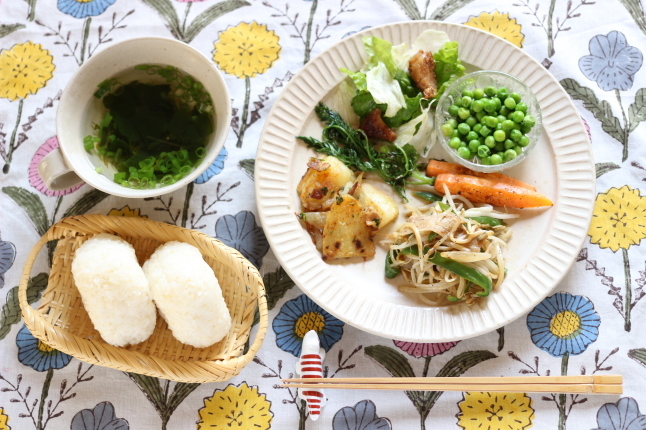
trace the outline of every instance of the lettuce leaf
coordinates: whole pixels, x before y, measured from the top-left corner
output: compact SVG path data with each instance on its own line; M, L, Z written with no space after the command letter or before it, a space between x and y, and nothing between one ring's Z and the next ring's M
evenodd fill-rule
M388 104L385 116L390 117L394 116L402 108L406 106L406 102L398 81L391 76L387 68L383 62L379 62L376 66L369 70L366 74L367 89L372 95L376 104Z
M391 128L398 127L416 117L420 114L422 110L420 104L423 98L423 94L419 93L417 96L413 97L404 96L406 106L398 111L394 116L390 117L384 117L383 119L386 124Z
M387 105L383 104L377 104L372 96L369 92L365 91L357 91L356 95L352 98L351 105L353 110L355 114L362 118L364 117L377 108L381 109L384 113L387 109Z
M420 50L430 52L434 55L451 40L445 32L429 29L419 34L419 35L411 46L413 54Z
M397 70L392 53L392 44L385 40L372 35L372 37L363 37L364 47L366 52L370 57L369 61L367 65L367 69L370 70L378 66L378 63L383 63L391 76L394 77Z
M436 99L439 99L445 90L456 80L460 77L465 75L465 68L460 61L458 57L458 42L446 42L443 47L438 52L434 54L435 65L435 72L437 80L438 92Z
M394 129L397 136L396 140L393 142L395 145L402 146L409 144L415 148L418 153L424 157L427 157L430 150L435 143L434 132L434 117L429 112L431 107L430 103L426 108L422 109L420 114L416 116L411 120Z
M361 72L354 72L346 68L341 68L340 71L347 74L353 81L356 86L358 91L367 91L366 77L365 73Z

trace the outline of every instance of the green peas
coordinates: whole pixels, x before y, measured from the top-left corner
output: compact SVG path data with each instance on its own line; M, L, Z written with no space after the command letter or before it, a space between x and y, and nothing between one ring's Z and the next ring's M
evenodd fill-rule
M506 116L502 115L498 115L497 118L499 123L501 123L507 119Z
M495 110L496 112L500 110L502 105L502 104L501 100L497 97L495 97L491 100L494 102Z
M456 119L452 118L450 118L444 123L448 123L451 124L455 129L458 125L458 123Z
M470 111L467 109L463 107L460 107L458 110L458 117L464 120L470 116Z
M457 149L459 148L461 143L461 139L458 137L452 137L449 141L449 147L453 149Z
M472 127L477 123L477 119L475 117L471 116L470 116L465 119L465 123Z
M529 133L531 131L531 127L526 126L522 126L520 130L525 134Z
M502 121L502 128L505 132L509 132L513 129L514 123L513 121L505 119L506 120Z
M532 127L536 124L536 121L534 117L529 114L526 114L522 122L522 124L523 126Z
M484 88L484 92L487 96L492 97L497 94L497 89L493 86L488 86Z
M472 128L473 131L477 133L479 133L483 125L479 123L476 123Z
M504 131L500 130L496 130L493 134L493 136L496 142L504 142L506 138L506 134Z
M472 98L469 96L466 96L462 97L462 107L467 108L469 108L472 102Z
M515 109L516 105L516 101L512 98L511 97L507 97L504 101L504 106L509 109Z
M503 143L504 145L505 150L510 149L511 149L516 146L515 142L513 140L509 139L505 139Z
M486 126L487 126L490 128L494 128L496 127L498 123L498 119L496 117L488 116L484 118L483 119L483 120Z
M514 110L512 110L508 109L506 106L502 106L499 112L499 116L500 115L507 117L506 116Z
M454 117L458 115L458 111L459 107L455 103L448 108L448 113L449 115Z
M460 134L464 135L468 134L469 131L471 131L471 129L469 125L465 123L460 123L462 124L459 124L457 129Z
M503 159L506 162L510 161L516 158L517 156L516 152L512 149L509 149L504 152Z
M457 129L456 127L450 137L452 138L455 137L459 137L460 135Z
M521 100L521 96L520 94L516 92L512 92L509 96L517 103L519 103Z
M502 130L502 124L500 121L496 126L496 128L494 129L498 130Z
M461 107L462 100L460 96L459 98L456 98L453 103L458 107Z
M473 93L472 91L467 89L463 89L461 93L463 97L469 97L473 98Z
M490 156L490 159L491 165L498 165L502 163L503 159L501 155L499 154L494 154Z
M470 151L474 153L477 152L477 151L480 146L480 142L477 140L472 140L468 143L468 147Z
M516 153L517 155L521 155L523 151L521 147L519 146L514 147L513 149Z
M479 158L484 158L489 156L490 154L490 150L487 146L483 145L479 145L477 149L477 153Z
M500 152L504 152L505 150L504 142L497 142L495 148L495 152L500 153Z
M485 94L483 89L479 88L477 88L473 90L473 97L475 100L479 100L483 98Z
M484 141L484 142L487 147L491 149L495 147L496 146L496 142L493 136L487 136Z
M468 142L472 141L473 140L477 140L479 136L478 133L472 130L467 133L465 140Z
M490 99L484 99L482 100L484 105L483 108L487 113L493 113L495 110L495 103Z
M513 111L515 112L511 113L511 120L515 122L516 123L521 123L523 120L525 116L523 112L521 111Z
M529 145L530 140L529 139L527 136L522 136L517 142L520 147L525 147L528 145Z
M506 87L502 87L497 90L496 95L500 100L504 100L508 97L509 93L509 91Z
M483 111L484 107L484 104L482 100L474 100L471 104L471 110L476 113Z
M515 130L511 130L509 135L511 140L515 142L519 142L520 138L524 135L523 134L521 131L514 129Z
M465 147L461 147L457 149L457 155L462 158L467 159L471 158L471 153L469 149Z
M524 113L527 112L528 107L526 103L522 102L518 102L515 108L516 111L520 111Z
M446 123L441 126L441 131L444 136L451 136L454 130L454 128L451 124L447 123Z
M483 125L479 133L480 133L480 135L486 138L492 131L490 128L485 125Z
M481 112L477 112L475 116L478 121L480 121L486 116L486 112L482 111Z

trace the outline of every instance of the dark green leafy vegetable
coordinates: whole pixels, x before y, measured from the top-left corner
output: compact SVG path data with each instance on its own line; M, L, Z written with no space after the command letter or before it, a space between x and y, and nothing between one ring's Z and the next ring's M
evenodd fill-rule
M135 81L123 85L113 78L100 83L94 97L101 98L107 111L99 124L95 124L96 136L85 136L84 147L89 152L96 150L100 158L107 164L111 164L119 171L114 176L114 181L124 186L132 188L154 188L158 185L169 185L186 176L206 155L205 145L213 130L212 113L213 107L210 95L203 89L202 84L173 67L141 65L134 68L162 76L169 83L160 85L145 84Z
M320 102L315 108L315 112L320 120L326 124L322 134L322 140L304 136L296 137L318 152L336 157L349 167L366 172L375 172L387 183L392 186L394 190L404 201L408 201L405 195L406 178L415 171L418 154L414 147L408 144L401 147L392 144L388 144L378 147L369 142L368 138L363 131L354 129L342 120L340 115Z
M400 272L401 274L401 268L397 267L392 267L392 263L393 263L389 252L386 256L385 265L385 275L387 278L392 279L396 277Z
M490 217L484 216L480 216L482 217L467 217L481 224L485 224L490 226L493 227L497 226L506 225L501 219Z
M441 202L443 197L429 192L415 192L414 194L419 197L429 202Z

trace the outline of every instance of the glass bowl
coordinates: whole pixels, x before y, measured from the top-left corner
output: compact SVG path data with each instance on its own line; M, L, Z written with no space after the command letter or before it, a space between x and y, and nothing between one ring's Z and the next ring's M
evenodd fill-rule
M528 86L511 75L502 72L492 71L478 71L464 76L453 83L440 98L435 115L436 136L453 161L475 171L482 172L495 172L510 168L522 162L537 144L542 131L542 120L540 107L534 94ZM493 86L497 88L506 87L510 94L514 92L521 94L521 99L528 107L527 112L535 118L535 124L526 135L529 139L528 145L524 147L521 153L511 160L497 165L486 165L481 163L477 155L470 160L461 157L457 154L457 150L450 147L449 142L452 136L444 136L441 129L442 125L449 119L454 117L449 114L448 110L457 98L461 98L463 90L473 90L477 88L484 88L488 86Z

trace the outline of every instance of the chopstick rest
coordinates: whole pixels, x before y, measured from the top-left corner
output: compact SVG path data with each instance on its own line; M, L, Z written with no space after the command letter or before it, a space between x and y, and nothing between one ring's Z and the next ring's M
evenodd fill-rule
M294 378L282 380L282 387L297 387L301 389L307 388L393 390L420 391L468 391L501 392L546 393L599 394L623 394L623 377L619 375L584 375L582 376L545 376L523 377L433 377L419 378L415 377L367 378L319 378L315 380L307 378Z
M301 376L301 380L308 381L319 380L323 379L323 369L322 365L325 355L324 349L320 347L320 341L316 331L310 330L303 338L301 355L299 361L296 366L296 373ZM306 408L310 418L315 422L319 417L322 409L326 402L326 397L324 392L320 387L312 386L298 388L298 397L302 400L306 402Z

